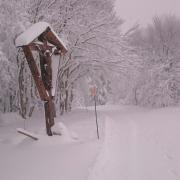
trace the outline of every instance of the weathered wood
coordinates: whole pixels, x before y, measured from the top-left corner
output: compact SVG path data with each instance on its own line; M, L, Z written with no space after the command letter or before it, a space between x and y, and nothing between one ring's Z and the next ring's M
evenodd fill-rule
M49 136L52 136L53 135L51 129L52 125L50 125L50 113L49 102L45 102L44 104L45 114L46 128L46 131Z
M59 55L60 53L60 51L53 45L46 44L46 47L43 43L41 44L37 42L32 42L32 43L28 45L32 51L38 51L39 52L44 49L51 51L49 52L56 54L54 55Z
M43 44L40 44L32 43L28 45L32 51L41 51L39 50L43 49ZM48 50L52 52L52 47L48 46Z
M47 93L42 80L36 64L30 48L29 46L24 46L22 47L28 63L30 69L35 82L37 88L41 99L44 101L48 101L49 97L48 93Z
M48 27L46 31L42 34L47 41L54 45L59 49L60 49L60 50L64 55L67 51L67 50L57 37L52 31L49 27Z
M53 101L52 92L52 78L51 55L62 55L66 53L67 49L62 41L58 37L51 27L46 25L45 28L46 30L41 33L40 31L37 37L32 38L32 41L31 41L20 43L25 55L30 69L36 85L38 91L41 99L45 101L44 106L45 110L46 126L47 134L51 136L52 134L51 128L54 124L54 118L56 114L55 111L55 106ZM32 51L38 51L40 56L41 75L36 64L33 56Z
M49 99L44 105L45 112L46 128L47 134L50 136L52 136L52 133L51 128L54 124L54 109L52 95L51 91L52 87L52 76L51 57L49 53L49 52L44 51L46 52L42 53L39 54L40 58L40 63L42 79L47 92L49 93Z
M33 139L34 140L38 140L38 137L31 133L23 129L19 128L17 130L18 134L19 133L29 137Z

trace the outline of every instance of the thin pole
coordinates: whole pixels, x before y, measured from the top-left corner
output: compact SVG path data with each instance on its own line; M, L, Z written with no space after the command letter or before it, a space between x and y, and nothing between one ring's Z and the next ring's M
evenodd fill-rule
M94 96L95 108L95 112L96 122L97 132L97 136L99 140L99 128L97 119L97 115L96 102L96 96Z
M25 123L26 119L24 119L24 130L26 130L26 121Z

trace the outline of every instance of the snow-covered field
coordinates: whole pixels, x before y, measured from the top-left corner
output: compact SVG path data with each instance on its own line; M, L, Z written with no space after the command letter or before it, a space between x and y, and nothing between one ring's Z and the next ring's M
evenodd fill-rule
M149 110L136 107L120 106L103 106L98 108L98 113L100 129L100 140L97 140L96 133L95 118L93 108L83 109L77 109L65 116L57 118L56 122L61 121L65 126L62 136L47 137L44 132L44 123L43 114L35 113L32 119L26 121L26 129L38 135L39 140L35 141L16 132L16 128L22 128L24 124L23 120L18 116L14 114L3 115L0 124L0 179L5 180L44 180L48 179L55 180L59 179L64 180L156 180L180 180L180 123L179 119L180 115L180 108L168 108L156 110Z

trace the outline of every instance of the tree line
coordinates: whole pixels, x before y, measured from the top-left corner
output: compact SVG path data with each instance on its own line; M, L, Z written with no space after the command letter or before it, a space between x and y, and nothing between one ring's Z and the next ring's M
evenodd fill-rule
M62 114L71 110L72 106L87 106L93 104L89 91L90 87L96 86L98 90L98 104L114 103L122 103L139 105L143 106L162 107L178 104L180 95L179 72L179 68L180 18L170 15L159 17L155 17L149 25L145 28L135 25L126 32L122 32L123 20L116 16L114 8L114 0L12 0L8 1L0 0L0 87L0 112L19 112L25 118L32 115L34 108L42 108L42 103L40 100L32 77L23 53L21 49L17 49L14 44L16 37L26 29L33 24L40 21L44 21L49 23L60 37L66 42L68 49L68 53L62 58L61 56L58 72L55 103L58 111ZM34 54L38 63L38 54Z

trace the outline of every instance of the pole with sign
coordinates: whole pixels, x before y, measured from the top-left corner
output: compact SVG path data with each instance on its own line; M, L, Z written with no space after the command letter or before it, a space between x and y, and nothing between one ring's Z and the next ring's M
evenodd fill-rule
M96 87L92 87L94 88L91 88L91 96L93 97L95 105L95 113L96 122L97 136L99 140L99 129L97 117L97 108L96 107L97 107L96 103L96 99L97 91Z

